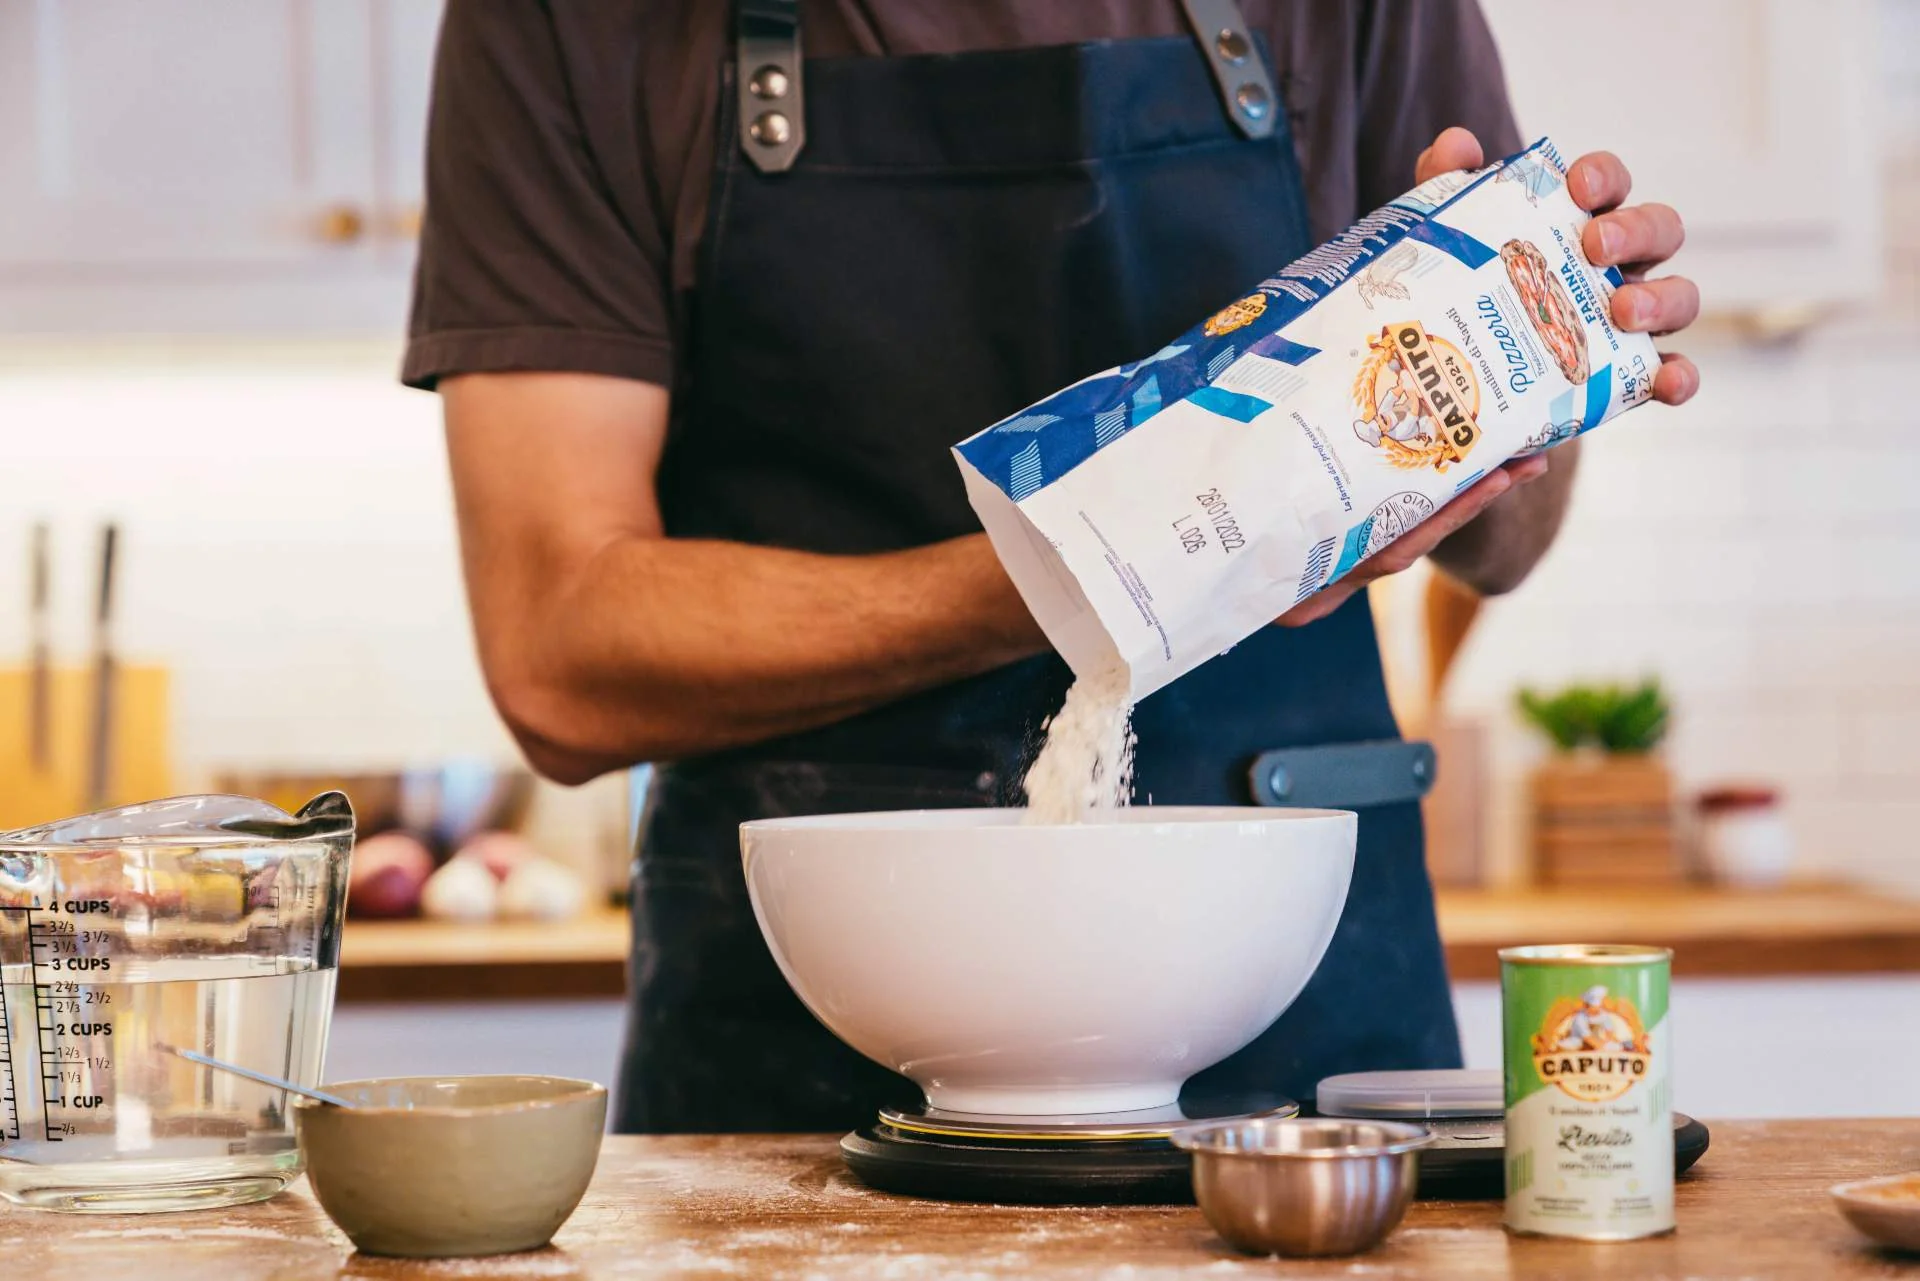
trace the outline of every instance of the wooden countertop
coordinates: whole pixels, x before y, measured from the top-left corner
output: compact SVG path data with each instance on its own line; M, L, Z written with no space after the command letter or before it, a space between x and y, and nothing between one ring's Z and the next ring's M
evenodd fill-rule
M867 1191L843 1170L831 1136L610 1138L585 1202L547 1250L518 1256L437 1262L376 1259L355 1255L300 1186L272 1201L232 1210L137 1217L73 1216L22 1210L0 1211L7 1275L113 1281L305 1281L479 1277L649 1281L654 1278L1035 1278L1054 1281L1122 1275L1138 1279L1347 1276L1378 1278L1633 1278L1637 1281L1765 1277L1820 1278L1830 1281L1915 1275L1918 1264L1872 1247L1833 1210L1825 1190L1833 1183L1920 1166L1920 1120L1716 1123L1711 1151L1677 1189L1678 1233L1616 1246L1509 1237L1499 1225L1499 1202L1421 1202L1385 1243L1358 1259L1283 1262L1238 1255L1218 1240L1194 1207L1020 1208L915 1201Z
M1860 888L1818 885L1759 892L1704 888L1585 890L1441 890L1437 900L1451 974L1457 979L1497 978L1497 949L1524 943L1596 941L1638 942L1675 947L1677 972L1687 976L1755 976L1920 971L1920 902ZM625 914L608 908L562 924L510 923L475 926L435 922L350 922L346 932L339 998L354 1001L618 996L623 990L629 926Z
M630 921L624 911L601 909L558 923L515 921L474 925L440 921L349 921L345 931L337 996L344 1001L527 999L617 997L624 992Z
M1644 943L1674 948L1676 975L1730 977L1920 971L1920 902L1858 887L1809 884L1768 891L1742 891L1694 886L1653 889L1480 891L1444 890L1438 894L1439 916L1451 974L1456 979L1498 978L1498 949L1527 943L1594 942Z

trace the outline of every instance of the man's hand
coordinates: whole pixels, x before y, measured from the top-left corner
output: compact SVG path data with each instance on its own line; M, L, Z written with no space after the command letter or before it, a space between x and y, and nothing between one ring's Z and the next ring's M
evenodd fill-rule
M1577 206L1596 215L1583 232L1582 247L1595 267L1617 267L1630 283L1615 291L1611 311L1613 322L1620 330L1665 336L1689 326L1699 315L1699 292L1693 281L1675 275L1648 280L1648 273L1673 256L1684 242L1684 228L1678 212L1663 204L1625 205L1631 190L1631 176L1620 160L1610 152L1593 152L1578 158L1567 173L1568 191ZM1458 126L1443 131L1416 162L1416 185L1447 172L1480 167L1484 162L1484 151L1472 132ZM1681 405L1698 390L1699 375L1694 363L1683 355L1666 354L1653 382L1653 398L1669 405Z
M1511 462L1449 503L1434 516L1359 565L1348 576L1290 610L1278 620L1282 625L1302 625L1330 613L1368 582L1406 569L1426 554L1458 580L1483 594L1496 594L1517 586L1550 545L1565 512L1578 453L1577 440L1535 457ZM1577 159L1568 171L1569 193L1578 206L1596 214L1583 233L1583 249L1596 267L1617 266L1629 282L1614 292L1611 317L1619 329L1663 336L1687 327L1698 315L1699 295L1693 282L1677 275L1649 280L1648 273L1674 255L1685 238L1679 214L1665 204L1625 205L1632 181L1623 164L1609 152L1595 152ZM1441 133L1416 163L1416 185L1447 172L1480 167L1484 162L1484 151L1472 133L1456 126ZM1654 399L1673 406L1686 402L1698 389L1699 371L1686 356L1666 353L1652 385ZM1520 487L1543 477L1549 479L1520 493Z
M1404 571L1488 509L1501 496L1544 475L1548 469L1544 455L1510 462L1465 491L1430 517L1380 551L1358 563L1345 577L1299 603L1277 620L1282 626L1301 626L1328 615L1371 581Z

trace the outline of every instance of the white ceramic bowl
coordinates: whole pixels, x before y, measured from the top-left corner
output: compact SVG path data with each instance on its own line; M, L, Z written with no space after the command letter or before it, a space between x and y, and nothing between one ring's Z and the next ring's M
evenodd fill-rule
M1343 908L1355 855L1356 817L1347 812L1281 809L1138 807L1114 821L1068 826L1023 826L1017 810L912 811L756 821L741 827L746 877L759 924L784 975L811 1011L854 1049L918 1082L935 1108L960 1112L1023 1115L1106 1113L1172 1104L1184 1080L1246 1046L1292 1003L1319 963Z

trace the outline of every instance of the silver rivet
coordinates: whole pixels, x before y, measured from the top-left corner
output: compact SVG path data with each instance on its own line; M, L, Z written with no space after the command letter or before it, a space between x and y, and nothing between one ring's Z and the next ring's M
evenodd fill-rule
M1249 44L1244 34L1229 28L1220 30L1216 38L1215 47L1220 58L1229 65L1237 65L1245 61L1250 51Z
M771 64L762 67L753 74L749 82L750 92L757 97L767 101L786 97L790 87L789 77L780 67Z
M1424 757L1418 757L1413 761L1412 768L1413 777L1418 781L1426 780L1430 771L1429 761Z
M1270 768L1268 780L1270 790L1275 798L1285 800L1292 792L1292 781L1289 773L1285 767L1277 765Z
M1235 95L1236 101L1242 113L1250 120L1258 121L1266 116L1270 106L1270 96L1262 86L1254 83L1240 85Z
M787 116L776 111L762 113L751 122L749 132L753 140L763 146L774 147L785 144L791 137L791 124Z

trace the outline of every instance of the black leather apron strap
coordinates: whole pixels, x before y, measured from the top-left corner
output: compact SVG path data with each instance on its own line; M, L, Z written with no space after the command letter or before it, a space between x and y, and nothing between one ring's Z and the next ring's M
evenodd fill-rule
M1391 740L1267 751L1255 758L1250 771L1252 794L1258 805L1355 810L1420 800L1432 787L1436 774L1436 755L1430 743Z
M1236 128L1249 138L1267 138L1273 131L1278 99L1265 62L1258 53L1237 0L1182 0L1187 20L1211 70L1224 109Z
M783 172L793 165L805 143L801 37L797 0L736 0L736 61L734 78L741 146L751 163L762 172Z
M740 145L752 164L762 172L785 172L794 164L805 143L806 128L803 86L801 32L797 0L735 0L736 46L734 77ZM1223 109L1236 128L1248 138L1262 139L1272 135L1278 100L1269 71L1257 50L1237 0L1182 0L1188 23L1212 73Z

